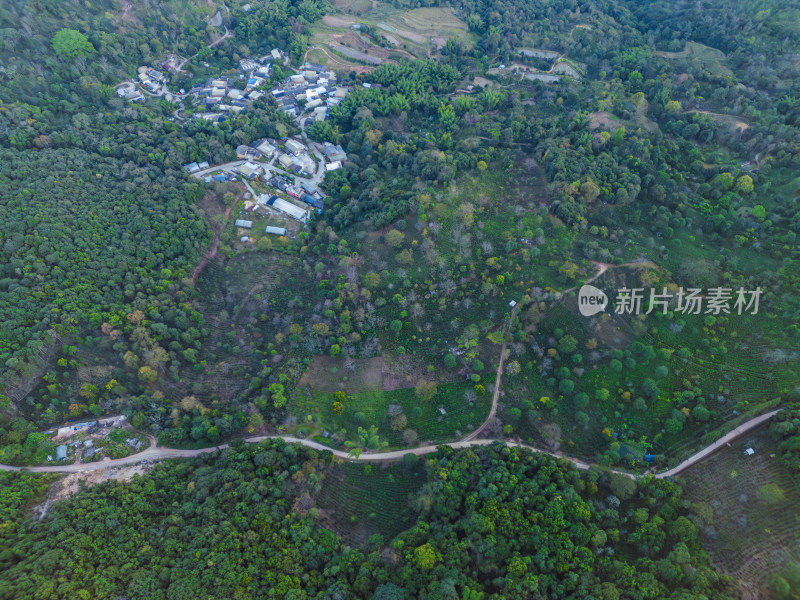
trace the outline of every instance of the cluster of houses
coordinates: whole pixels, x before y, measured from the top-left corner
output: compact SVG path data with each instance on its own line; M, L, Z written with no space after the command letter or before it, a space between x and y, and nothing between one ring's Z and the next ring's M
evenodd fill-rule
M163 72L148 66L138 67L138 84L151 94L162 96L168 101L179 102L190 98L195 106L202 109L194 113L193 118L207 120L217 123L237 114L267 94L271 94L281 109L305 125L326 119L331 108L340 103L349 90L346 86L337 85L337 74L322 65L306 62L299 71L271 89L266 89L274 63L287 64L287 54L278 48L259 58L246 58L239 60L239 77L220 76L195 85L188 91L171 92L167 90L167 77ZM135 81L118 85L117 92L120 97L133 101L144 99ZM174 67L174 56L164 63L168 68Z
M268 161L277 168L299 177L306 178L315 171L316 165L307 146L298 140L291 138L286 139L281 142L268 138L257 140L248 145L241 145L237 147L237 157L247 161L236 170L243 176L254 180L261 172L261 165L255 161L264 160ZM335 145L325 142L322 147L322 153L325 160L326 173L340 168L346 159L346 154L340 145Z
M316 165L306 145L295 139L290 138L283 140L282 148L279 141L271 139L262 139L256 140L249 145L241 145L237 147L237 157L248 161L261 160L268 160L278 168L300 177L308 177L315 171ZM244 176L253 178L257 173L251 174L243 173L240 169L240 173Z
M241 230L250 230L253 226L254 220L248 216L263 211L280 213L302 223L306 222L312 211L322 212L324 205L324 200L326 196L317 186L310 182L295 183L287 177L279 175L274 175L263 181L284 195L284 197L272 193L258 194L252 199L244 201L244 212L243 217L235 221L235 225ZM268 234L283 236L287 234L285 228L268 226L266 230ZM249 240L248 235L242 235L240 242L245 242Z
M270 64L256 69L247 79L243 90L233 85L234 80L224 76L214 79L210 79L203 83L194 85L189 92L196 104L203 106L204 112L196 113L194 117L219 122L230 114L236 115L249 105L264 96L264 92L257 89L265 85L270 71Z
M336 74L319 64L305 63L299 73L292 75L271 90L264 91L274 63L285 58L283 51L275 49L271 53L258 59L248 58L239 61L240 80L247 80L244 88L234 84L237 80L222 76L193 86L189 93L193 98L196 105L202 105L204 112L196 113L194 117L220 122L230 114L238 114L251 103L270 93L283 111L292 116L306 119L307 123L325 120L331 107L339 103L349 90L345 86L336 86Z
M76 422L70 422L56 430L45 431L45 435L55 434L54 441L61 442L56 448L55 456L48 455L47 460L52 461L55 457L56 461L62 461L68 458L70 446L74 449L83 448L82 455L84 459L92 458L99 450L94 445L94 440L90 438L73 440L72 437L80 433L105 437L113 428L122 427L126 421L126 417L122 415L96 421ZM135 438L126 441L131 447L138 451L141 446L141 442Z
M311 211L315 210L321 213L324 207L325 194L316 186L309 182L293 183L285 177L276 175L268 179L267 183L289 197L283 198L275 194L260 194L252 201L245 201L245 210L251 212L256 210L260 207L269 207L276 211L292 218L302 223L306 222ZM271 230L266 233L277 233Z
M151 67L146 66L142 66L137 69L138 79L142 86L152 93L157 94L161 92L161 86L165 84L167 80L165 74Z
M348 91L347 87L336 85L336 74L320 64L305 63L299 73L291 76L278 86L271 90L272 95L282 110L294 117L301 117L306 119L306 123L325 120L330 108L340 103Z
M172 102L179 102L184 99L185 94L183 89L178 93L170 93L167 89L168 78L165 73L149 66L140 66L137 70L137 78L121 83L116 89L117 95L121 98L133 102L143 100L145 96L140 92L140 87L152 95L161 96L165 99ZM169 61L163 64L172 64L174 57L170 57Z
M234 78L222 77L210 79L193 87L189 92L197 105L203 104L205 111L193 116L219 122L232 113L237 114L251 103L270 93L283 111L298 119L302 126L327 119L329 109L339 103L349 91L347 87L336 85L336 74L319 64L305 63L298 73L292 75L271 90L266 89L275 61L285 60L285 54L276 48L268 55L257 59L247 58L239 61L240 79L246 80L244 86ZM295 183L293 177L304 179L321 170L307 145L298 139L288 138L280 140L264 138L236 147L237 158L244 161L233 169L207 175L205 179L206 183L232 181L239 177L252 181L261 180L276 189L277 194L259 194L254 198L245 202L245 210L251 212L262 207L286 215L304 224L313 210L320 212L324 207L324 195L313 182ZM321 147L315 146L314 153L324 166L324 173L340 169L348 157L341 146L325 142ZM246 230L253 228L253 221L244 216L235 223L240 229L241 241L249 241ZM197 173L209 168L208 162L195 162L183 166L188 173ZM269 227L266 233L284 236L284 229Z

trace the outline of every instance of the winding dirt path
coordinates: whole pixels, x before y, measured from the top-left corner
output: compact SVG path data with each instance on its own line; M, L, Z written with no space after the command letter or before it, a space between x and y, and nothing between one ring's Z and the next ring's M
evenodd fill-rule
M207 45L207 48L211 48L217 45L232 35L229 29L225 25L225 31L224 35L214 42L211 43Z
M697 463L724 446L770 419L782 409L776 409L749 420L731 431L715 442L704 448L699 451L668 471L663 472L656 475L657 478L666 478L674 476Z
M214 232L214 238L206 255L202 259L198 266L193 270L191 278L192 282L192 288L195 289L197 280L209 261L214 259L219 248L221 233L228 221L234 205L227 207L224 214L225 218L223 222Z
M501 388L501 383L505 356L507 345L506 339L510 331L518 305L516 303L511 312L503 343L501 349L500 359L497 371L496 378L495 387L492 399L492 404L488 415L483 424L470 434L463 438L462 442L468 442L476 439L480 433L484 430L495 417Z
M569 461L579 469L584 470L591 468L592 464L573 457L566 456L529 445L505 440L483 439L471 440L467 439L447 444L431 445L414 448L377 453L363 453L357 458L344 451L330 448L314 441L288 436L268 435L245 438L244 442L251 443L274 439L281 439L287 443L295 443L321 451L329 451L339 459L357 462L376 462L400 460L407 454L413 454L419 456L435 452L439 446L447 446L458 449L474 446L487 446L499 441L509 447L517 447ZM155 438L149 436L152 445L142 452L120 459L107 460L91 463L56 466L22 467L0 465L0 471L21 471L52 473L70 473L91 471L148 461L157 461L176 458L188 458L227 448L228 443L208 448L186 450L157 447ZM673 477L744 434L761 425L782 409L777 409L749 420L670 470L653 475L659 479ZM614 473L634 479L641 477L627 472L611 469Z
M607 270L615 268L626 267L639 267L648 266L662 272L664 271L659 265L648 259L643 259L619 264L606 263L598 261L592 261L598 268L597 273L585 281L584 281L582 285L589 284L601 277ZM562 296L577 289L577 285L562 292Z

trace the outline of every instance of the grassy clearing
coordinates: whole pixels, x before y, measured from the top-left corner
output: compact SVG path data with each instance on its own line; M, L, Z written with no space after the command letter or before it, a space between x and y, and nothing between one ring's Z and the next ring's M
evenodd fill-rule
M332 5L337 9L345 13L350 14L360 15L370 10L373 6L372 0L332 0Z
M770 574L781 570L786 564L800 562L800 494L790 471L776 455L777 446L764 427L736 441L685 472L682 478L687 496L693 504L704 542L716 566L738 579L750 598L766 597L767 580ZM753 447L757 454L749 457L744 455L744 449Z
M348 438L360 427L377 426L382 440L388 441L391 447L402 447L403 443L402 431L392 431L388 409L392 404L401 406L407 419L407 427L417 432L420 443L453 441L470 432L482 423L488 413L491 402L491 395L488 391L477 395L471 404L465 397L467 393L473 391L473 386L469 381L439 385L436 397L426 402L418 398L413 388L386 391L378 390L349 395L344 403L344 412L340 415L335 414L332 408L334 401L334 394L298 392L292 403L294 413L300 415L311 415L313 419L313 430L305 433L320 433L324 430L333 433L345 431ZM439 412L440 407L445 409L445 416Z

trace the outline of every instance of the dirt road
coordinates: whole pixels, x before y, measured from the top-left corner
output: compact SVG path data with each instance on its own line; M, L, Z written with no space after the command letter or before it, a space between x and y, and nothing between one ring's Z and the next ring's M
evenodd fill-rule
M232 34L229 29L225 25L225 31L224 35L219 38L218 40L207 45L208 48L212 48L231 36Z
M501 383L505 356L507 345L506 339L510 331L518 305L515 305L512 309L503 343L501 349L501 354L496 376L495 388L493 394L492 403L489 414L481 426L470 434L463 438L462 442L468 442L475 439L485 429L495 416L501 388Z
M357 457L350 456L347 452L330 448L314 441L287 436L269 435L246 438L244 442L253 443L270 439L281 439L288 443L296 443L321 451L327 451L344 460L363 462L377 462L399 460L407 454L424 455L435 452L440 445L446 445L458 449L474 446L487 446L499 441L510 447L518 447L569 461L579 469L585 470L594 465L579 459L551 452L525 444L503 440L481 439L466 439L448 444L430 445L414 448L377 453L363 453ZM113 460L109 459L93 463L55 466L23 467L0 465L0 470L9 471L16 471L72 473L90 471L147 461L151 462L175 458L187 458L227 448L228 443L208 448L189 450L172 449L155 446L155 439L151 437L151 446L143 452L123 458ZM660 479L673 477L749 431L761 425L775 415L780 409L769 412L749 420L670 470L654 475ZM636 475L624 471L612 470L612 472L635 479Z
M641 259L619 264L614 264L597 261L592 261L598 268L597 273L585 281L583 285L589 284L601 277L608 269L623 267L640 267L647 266L662 271L662 268L648 259ZM577 285L564 291L561 295L564 295L577 289Z

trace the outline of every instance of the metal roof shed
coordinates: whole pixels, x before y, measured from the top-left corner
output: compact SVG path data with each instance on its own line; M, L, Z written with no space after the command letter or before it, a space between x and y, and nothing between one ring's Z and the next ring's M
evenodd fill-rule
M67 454L68 448L66 445L61 445L56 447L56 460L63 460L67 458Z
M292 203L280 198L276 198L270 205L277 210L286 214L304 223L307 219L308 214L307 211Z

